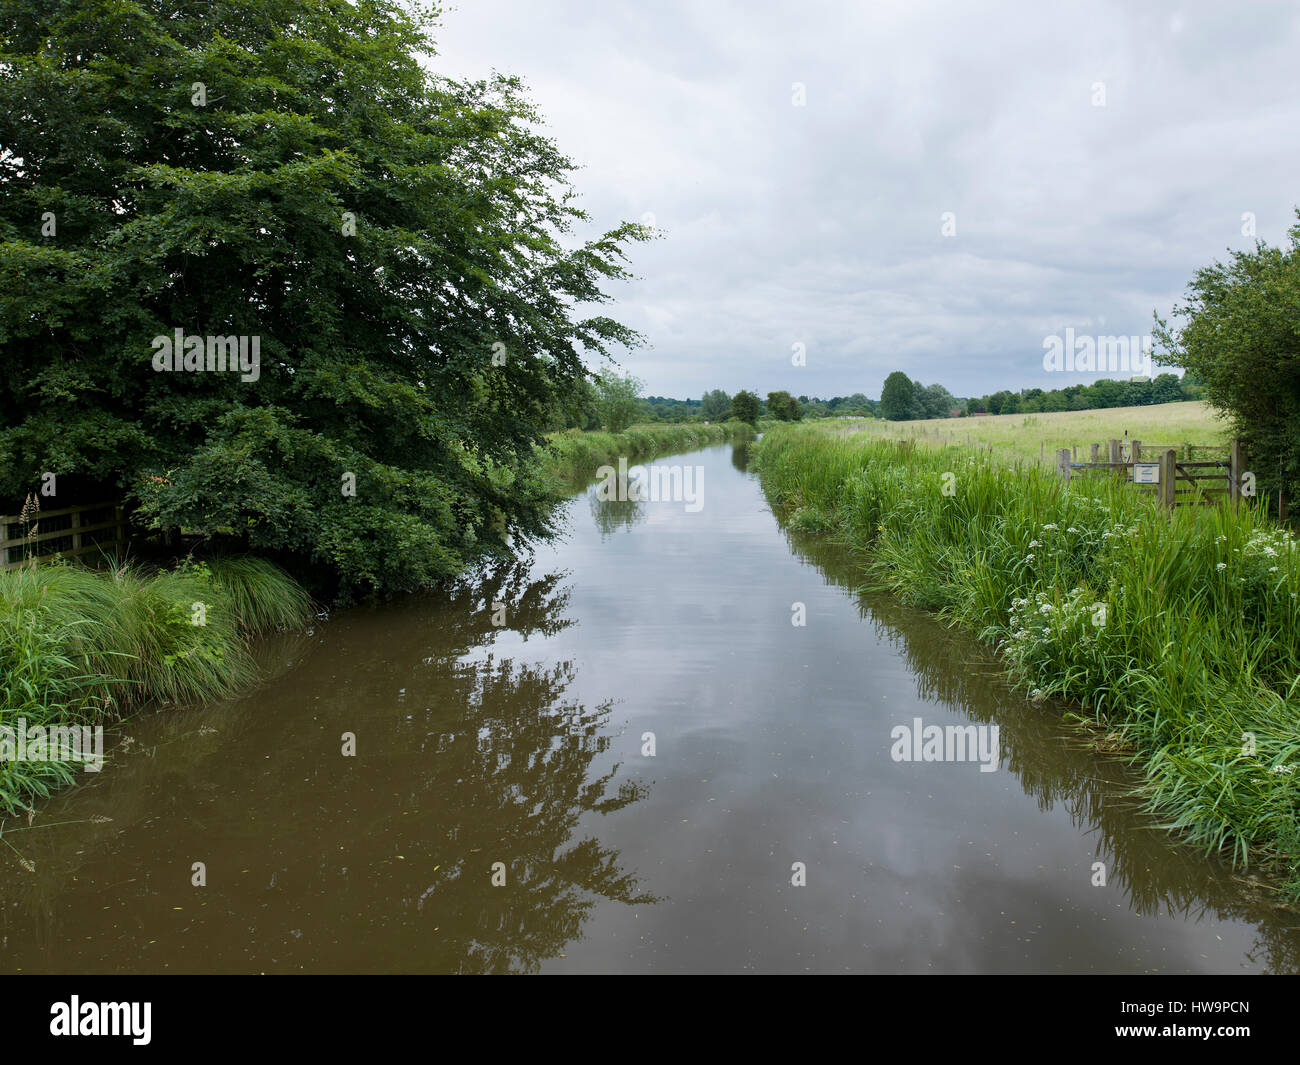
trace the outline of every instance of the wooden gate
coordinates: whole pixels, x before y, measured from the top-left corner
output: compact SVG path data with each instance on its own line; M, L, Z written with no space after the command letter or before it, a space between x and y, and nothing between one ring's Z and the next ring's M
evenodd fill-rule
M1187 505L1217 505L1226 500L1235 506L1242 497L1242 455L1239 440L1225 447L1183 445L1179 447L1144 447L1139 440L1126 443L1110 440L1108 461L1099 461L1099 444L1091 445L1091 460L1086 462L1075 461L1071 448L1057 451L1057 469L1065 481L1081 476L1111 476L1131 482L1140 493L1154 496L1161 505L1168 507ZM1227 452L1221 458L1198 460L1193 457L1198 452L1219 451Z

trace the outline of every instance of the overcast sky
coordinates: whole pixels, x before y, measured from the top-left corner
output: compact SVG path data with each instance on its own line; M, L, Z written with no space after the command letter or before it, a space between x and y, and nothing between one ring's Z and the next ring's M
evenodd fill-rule
M1196 268L1250 243L1241 216L1252 212L1259 239L1283 243L1300 193L1300 3L923 2L729 3L722 0L454 0L442 19L435 69L453 76L521 75L558 145L581 166L574 181L599 228L651 216L664 239L633 247L634 282L614 287L610 314L646 334L647 346L618 356L653 394L697 398L708 388L830 396L861 391L876 398L894 368L966 396L1008 387L1057 387L1102 376L1044 372L1044 338L1070 327L1080 334L1148 335L1156 308L1166 316ZM794 344L806 348L806 366L791 365ZM943 235L945 211L955 216L955 235Z

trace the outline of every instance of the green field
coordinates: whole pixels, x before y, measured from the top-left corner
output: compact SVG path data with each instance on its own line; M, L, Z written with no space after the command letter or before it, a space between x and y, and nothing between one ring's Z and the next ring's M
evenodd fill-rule
M1108 439L1138 439L1146 447L1158 444L1161 449L1189 445L1224 445L1229 441L1226 427L1206 403L1197 401L1072 412L1001 415L900 422L867 419L843 422L846 431L894 440L909 439L931 446L958 445L978 446L1000 456L1042 460L1053 465L1056 448L1077 447L1083 457L1092 443L1102 444L1103 460Z

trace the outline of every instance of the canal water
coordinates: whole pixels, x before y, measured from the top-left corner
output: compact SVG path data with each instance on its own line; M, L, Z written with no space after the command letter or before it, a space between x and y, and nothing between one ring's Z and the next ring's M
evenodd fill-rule
M855 561L844 550L785 532L747 471L745 446L725 446L653 462L702 469L699 502L600 500L592 487L567 502L567 534L516 565L482 574L446 593L338 612L311 632L266 646L267 683L242 699L130 721L103 773L46 804L34 820L6 823L0 853L0 956L8 972L1295 972L1300 966L1298 921L1245 876L1174 844L1139 811L1124 763L1092 753L1051 704L1034 706L1001 679L996 663L975 640L885 596L855 591ZM910 737L934 726L971 741L928 761Z

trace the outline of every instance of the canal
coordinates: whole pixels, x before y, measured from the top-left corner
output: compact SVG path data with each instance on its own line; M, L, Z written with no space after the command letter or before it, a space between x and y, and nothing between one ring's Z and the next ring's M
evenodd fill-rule
M1124 761L1094 753L1053 704L1035 705L1011 689L979 642L883 595L856 591L855 560L838 547L786 532L770 511L739 444L654 461L699 467L700 503L602 500L588 487L566 503L567 533L517 564L479 574L445 593L338 611L308 634L282 638L262 648L269 679L248 696L214 706L146 715L128 723L103 774L47 803L31 824L9 822L0 849L0 952L7 972L1293 972L1300 968L1298 920L1248 876L1176 845L1140 811ZM935 726L948 739L924 756L918 739Z

